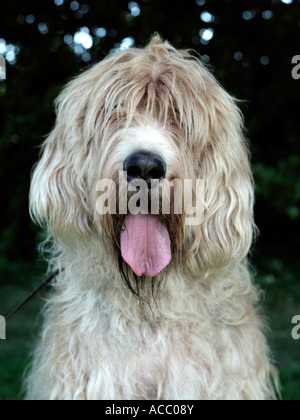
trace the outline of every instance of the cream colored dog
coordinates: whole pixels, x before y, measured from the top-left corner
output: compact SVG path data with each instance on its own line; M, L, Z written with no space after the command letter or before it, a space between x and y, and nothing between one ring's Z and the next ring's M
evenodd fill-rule
M274 398L273 380L276 375L270 362L263 324L256 308L260 294L251 280L246 260L252 241L254 228L253 215L253 185L241 115L233 99L216 81L202 62L185 51L178 51L156 35L145 49L131 49L114 53L72 81L58 98L56 126L44 144L42 157L34 172L30 200L32 217L47 230L49 237L44 246L50 269L64 268L54 286L44 312L44 326L27 381L27 399L172 399L253 400ZM175 214L173 197L170 197L171 214L112 214L99 211L99 180L108 179L116 182L116 191L121 190L117 181L121 170L127 172L127 181L144 180L149 186L154 179L162 185L173 180L204 179L204 218L199 225L186 224L187 213Z

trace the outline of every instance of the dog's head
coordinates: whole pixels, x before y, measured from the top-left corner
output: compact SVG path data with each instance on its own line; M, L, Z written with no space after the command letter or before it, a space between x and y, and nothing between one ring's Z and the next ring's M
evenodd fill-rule
M114 53L72 81L57 100L57 123L44 145L42 157L34 172L31 191L31 215L56 239L69 245L93 235L106 244L107 250L113 252L125 279L130 275L155 277L168 266L180 265L197 277L205 272L245 258L251 245L253 229L253 187L246 143L243 134L243 121L234 100L218 83L202 62L186 51L178 51L156 35L145 49L131 49ZM191 216L188 208L184 204L190 198L192 208L201 194L202 212L198 222L189 223ZM193 180L193 187L187 193L185 180ZM134 215L129 212L129 203L135 206ZM169 211L164 211L162 204L164 198ZM142 186L148 186L146 195Z

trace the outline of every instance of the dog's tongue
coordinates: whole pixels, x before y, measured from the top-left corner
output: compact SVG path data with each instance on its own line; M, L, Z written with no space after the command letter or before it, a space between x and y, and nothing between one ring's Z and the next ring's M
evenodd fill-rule
M145 275L149 277L154 277L164 269L171 262L171 257L170 236L165 226L160 222L158 218L152 215L145 215L140 214L136 215L128 215L125 219L122 233L121 234L121 250L123 258L137 276Z

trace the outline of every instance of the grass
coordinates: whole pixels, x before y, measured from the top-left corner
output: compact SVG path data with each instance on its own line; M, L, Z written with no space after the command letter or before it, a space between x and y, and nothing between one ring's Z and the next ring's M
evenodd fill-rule
M36 298L29 303L23 309L7 322L6 329L6 340L0 340L0 400L18 400L22 399L22 383L23 373L29 362L30 354L33 349L36 335L39 327L39 323L37 319L37 315L40 311L41 300ZM33 281L28 287L22 286L18 287L14 285L9 285L1 286L0 309L0 313L4 316L8 314L31 290Z
M266 296L264 305L270 328L270 335L269 340L280 375L281 388L283 400L300 400L299 384L300 380L300 342L292 339L291 332L293 327L291 321L293 316L300 313L300 307L296 305L300 300L300 292L295 280L297 276L288 277L284 269L274 278L268 274L258 276L258 282L264 286ZM42 302L41 298L47 291L42 291L40 297L36 297L29 303L7 323L7 340L0 340L0 400L22 400L22 381L23 373L30 360L30 354L33 349L37 332L40 326L40 317L38 317ZM0 288L1 292L0 301L0 315L7 315L39 282L40 276L36 274L26 281L13 282L3 281L1 275ZM271 272L268 268L265 273Z
M300 340L294 340L292 337L292 330L294 326L291 322L294 315L300 314L300 307L295 303L300 301L299 290L286 294L277 290L272 294L266 293L266 307L269 320L269 324L271 331L270 343L273 353L280 375L280 379L282 395L282 400L300 400L300 391L299 387L300 379Z

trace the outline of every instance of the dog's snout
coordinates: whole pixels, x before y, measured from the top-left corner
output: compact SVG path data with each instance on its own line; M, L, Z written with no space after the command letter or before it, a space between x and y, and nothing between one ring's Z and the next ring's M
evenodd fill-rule
M159 156L148 152L139 152L131 155L125 159L124 163L123 168L127 173L127 178L128 182L138 178L143 179L148 183L155 179L159 179L160 180L164 178L166 174L166 164L164 160Z

